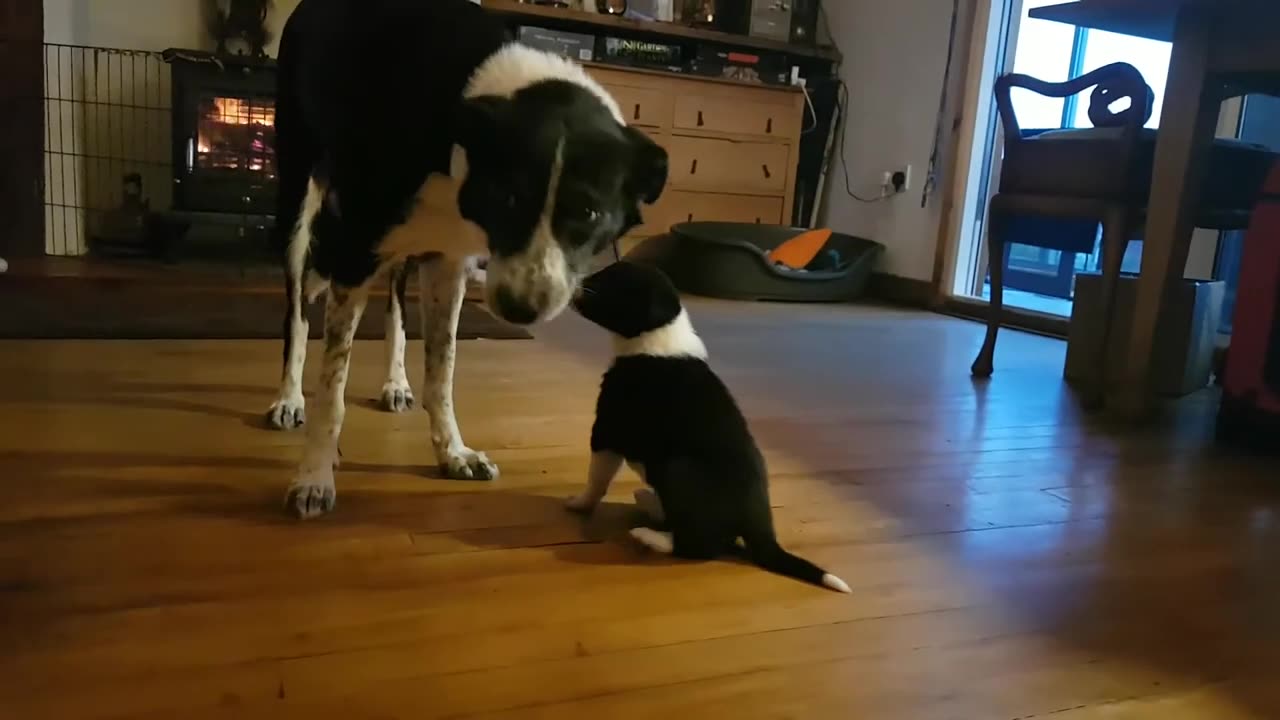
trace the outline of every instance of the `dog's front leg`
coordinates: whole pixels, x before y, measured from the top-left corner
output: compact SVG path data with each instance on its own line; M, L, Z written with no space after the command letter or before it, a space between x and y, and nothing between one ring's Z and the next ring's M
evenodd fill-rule
M587 485L582 493L568 500L567 506L571 511L587 513L592 511L606 495L611 484L621 467L623 459L620 455L607 451L599 451L592 454L589 468Z
M345 288L336 286L330 286L325 316L324 353L320 386L317 396L312 421L307 424L307 435L303 458L286 496L286 507L302 518L314 517L333 510L336 500L334 469L338 459L338 443L345 412L345 389L348 377L352 344L367 298L367 288Z
M457 327L466 288L467 267L464 260L445 256L437 256L422 261L419 268L422 332L425 352L425 377L423 391L423 403L430 417L432 445L442 471L450 478L488 480L498 478L498 467L482 453L471 450L463 442L454 413L453 388Z
M385 325L385 345L387 368L387 377L381 392L381 406L389 412L398 413L405 412L412 408L415 401L407 376L405 362L406 335L405 330L405 299L408 274L411 270L411 265L407 262L397 266L392 270Z
M289 430L302 426L305 422L305 402L302 387L302 379L309 333L309 324L306 314L306 304L309 300L304 287L302 268L291 266L287 270L286 292L287 310L284 323L284 354L281 385L276 399L267 412L267 423L271 428Z

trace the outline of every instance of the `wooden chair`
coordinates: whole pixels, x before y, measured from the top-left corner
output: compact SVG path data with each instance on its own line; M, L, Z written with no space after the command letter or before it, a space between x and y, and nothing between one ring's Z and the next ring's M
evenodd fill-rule
M1154 95L1138 70L1127 63L1115 63L1061 84L1015 74L999 78L994 91L1006 141L998 192L990 201L988 231L991 294L986 339L971 369L975 377L989 377L993 372L995 347L1002 317L1006 245L1011 242L1072 252L1093 253L1099 223L1102 227L1102 305L1105 309L1102 340L1096 351L1096 384L1086 389L1090 404L1101 403L1106 381L1105 369L1121 266L1129 240L1139 238L1144 227L1154 161L1156 131L1143 128L1152 113ZM1252 205L1275 156L1263 147L1225 139L1213 147L1196 226L1220 231L1246 228ZM1024 132L1019 126L1012 102L1012 89L1025 88L1047 97L1069 98L1093 87L1089 114L1095 128ZM1076 233L1026 232L1029 218L1075 222ZM1131 105L1116 114L1110 109L1126 97Z

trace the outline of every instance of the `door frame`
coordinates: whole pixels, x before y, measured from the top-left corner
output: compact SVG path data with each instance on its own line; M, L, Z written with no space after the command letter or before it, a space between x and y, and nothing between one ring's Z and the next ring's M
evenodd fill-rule
M973 192L976 188L998 185L1003 144L993 100L995 81L1010 61L1011 49L1017 46L1017 26L1010 22L1012 7L1021 8L1021 0L994 0L977 4L964 87L963 108L957 135L959 149L950 179L952 203L949 214L943 218L943 229L933 283L945 299L970 299L960 288L974 286L977 266L986 266L985 244L979 241L985 234L988 191ZM961 274L959 266L961 257L972 257L975 251L981 253L977 263ZM989 156L986 152L989 145L992 149Z
M0 198L0 211L7 215L4 229L0 231L0 257L39 257L45 252L44 162L43 53L44 29L44 9L42 0L0 0L0 69L0 80L7 88L0 88L0 112L5 115L3 128L6 136L0 140L13 155L0 158L0 172L8 175L0 187L15 194L8 198ZM23 192L30 191L30 207L24 207ZM10 28L20 28L16 34L8 34Z

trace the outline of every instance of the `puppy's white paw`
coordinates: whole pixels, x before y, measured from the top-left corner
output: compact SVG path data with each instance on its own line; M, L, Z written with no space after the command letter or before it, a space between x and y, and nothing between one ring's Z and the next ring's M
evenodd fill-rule
M305 424L305 401L301 393L294 396L281 397L272 404L266 415L267 422L270 427L280 430L290 430L298 428Z
M567 499L565 505L569 511L577 513L587 514L593 511L597 505L597 501L593 498L585 494L581 494Z
M450 479L463 480L481 480L485 481L494 480L499 477L499 470L496 464L489 460L484 453L464 448L450 454L440 462L442 472Z
M318 472L299 476L290 484L285 501L286 509L301 519L310 519L331 512L336 504L336 491L332 470L325 472Z
M660 500L654 491L650 488L645 487L634 490L633 496L636 506L654 522L661 523L665 521L665 515Z
M396 413L402 413L411 410L415 404L415 400L408 382L393 381L389 380L383 386L380 399L380 407L387 412Z
M674 549L673 535L668 532L657 531L644 527L637 527L630 531L631 536L639 542L655 552L666 555L670 555Z

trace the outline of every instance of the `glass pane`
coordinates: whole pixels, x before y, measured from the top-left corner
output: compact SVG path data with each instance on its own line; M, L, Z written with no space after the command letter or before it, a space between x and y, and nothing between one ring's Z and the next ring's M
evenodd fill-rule
M264 173L271 178L275 176L274 129L275 112L274 103L269 99L236 97L215 97L206 98L200 102L197 126L196 167L203 169L239 170Z
M1170 60L1171 44L1096 30L1089 30L1083 62L1082 72L1089 72L1116 62L1127 62L1139 70L1153 90L1155 98L1152 116L1146 127L1158 128L1162 110ZM1089 93L1082 94L1076 109L1073 127L1092 127L1087 114L1091 103Z
M1075 34L1075 27L1060 23L1029 18L1028 14L1033 8L1060 3L1062 0L1025 0L1012 71L1052 82L1061 82L1069 79ZM1028 90L1015 89L1012 96L1015 110L1020 126L1025 129L1049 129L1061 127L1066 100L1043 97Z
M1025 272L1037 272L1057 275L1059 268L1062 253L1058 251L1015 243L1011 243L1009 254L1009 269L1014 270L1021 270Z
M1246 234L1242 232L1229 232L1223 234L1223 239L1219 249L1217 277L1224 281L1225 289L1223 311L1220 321L1219 333L1231 333L1238 294L1238 286Z

